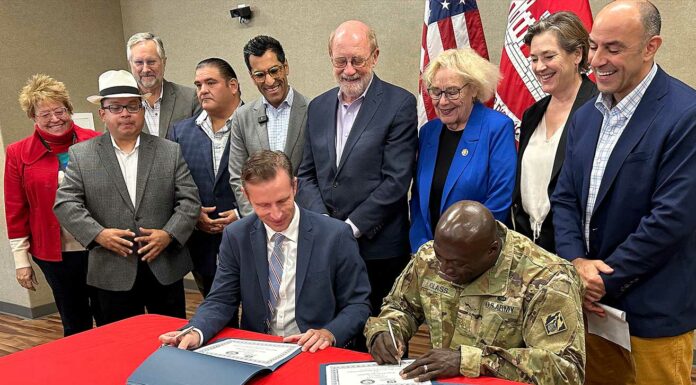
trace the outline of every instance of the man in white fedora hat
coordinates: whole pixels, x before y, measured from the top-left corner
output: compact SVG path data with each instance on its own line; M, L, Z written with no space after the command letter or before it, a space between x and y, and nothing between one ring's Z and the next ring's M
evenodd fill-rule
M88 283L97 289L97 302L105 322L112 322L146 312L185 318L185 301L182 278L192 267L191 259L184 245L195 225L200 209L198 192L177 144L143 132L144 114L141 100L148 95L142 95L133 76L129 72L110 70L99 76L99 94L86 98L92 103L100 105L99 114L109 134L72 146L69 153L70 158L64 179L57 192L54 210L61 224L81 243L89 249Z

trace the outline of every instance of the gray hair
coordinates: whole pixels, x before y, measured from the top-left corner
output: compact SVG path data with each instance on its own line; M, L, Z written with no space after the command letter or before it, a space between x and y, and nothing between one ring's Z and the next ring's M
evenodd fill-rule
M127 59L130 63L131 59L131 51L132 47L140 43L148 41L155 41L156 45L157 52L161 60L166 60L166 55L163 43L161 39L157 36L149 32L143 32L134 34L130 37L127 43Z
M661 29L661 17L659 11L655 5L649 1L645 1L638 4L642 23L645 31L645 41L655 36L660 35Z

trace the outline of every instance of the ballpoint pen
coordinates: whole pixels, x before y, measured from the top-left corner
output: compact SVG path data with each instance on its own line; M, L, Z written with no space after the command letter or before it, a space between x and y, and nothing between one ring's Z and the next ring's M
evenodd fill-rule
M399 353L399 348L396 343L395 337L393 331L390 320L386 320L388 321L388 326L390 335L393 343L398 355L398 357L396 357L398 361L398 364L400 367L401 363L401 357Z
M182 330L173 337L175 341L175 342L180 338L184 336L194 330L194 326L190 326ZM166 346L166 344L162 344L161 346Z

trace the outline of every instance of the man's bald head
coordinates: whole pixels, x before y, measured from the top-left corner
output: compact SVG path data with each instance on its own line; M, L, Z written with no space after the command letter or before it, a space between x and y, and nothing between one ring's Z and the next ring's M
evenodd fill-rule
M462 246L471 244L473 242L483 241L489 243L495 240L497 230L495 219L489 210L484 206L478 202L472 201L460 201L449 207L442 215L435 229L435 239L439 238L440 242L446 242L456 244Z
M331 34L329 40L329 55L331 56L334 48L333 46L334 40L338 37L342 40L350 41L354 44L361 42L366 42L368 45L371 52L378 48L376 34L368 25L358 20L348 20L339 25Z
M440 274L442 278L459 284L468 283L495 265L500 251L500 242L497 238L497 227L495 219L489 210L480 203L472 201L460 201L449 207L442 215L436 227L434 237L434 250L440 263Z
M610 18L614 18L619 17L625 19L634 19L639 22L643 30L644 39L647 40L654 36L660 35L661 31L661 16L659 11L656 6L649 1L641 0L617 0L606 5L597 15L597 20L605 17Z

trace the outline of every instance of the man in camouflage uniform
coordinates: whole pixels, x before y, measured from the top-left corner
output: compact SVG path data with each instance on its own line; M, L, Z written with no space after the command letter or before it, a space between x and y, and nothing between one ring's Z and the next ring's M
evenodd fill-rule
M434 240L423 245L402 273L385 299L379 317L371 317L366 324L365 333L370 352L378 364L395 364L405 343L411 338L424 321L429 325L433 349L405 368L400 374L405 378L417 378L421 381L462 375L472 377L486 375L535 384L582 384L584 380L585 349L581 304L581 283L572 265L542 249L526 238L498 223L484 206L476 202L462 201L450 207L443 215L436 229ZM399 348L395 347L390 337L387 319L391 323Z

